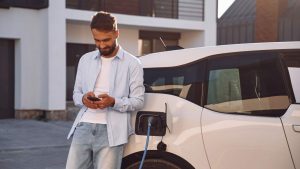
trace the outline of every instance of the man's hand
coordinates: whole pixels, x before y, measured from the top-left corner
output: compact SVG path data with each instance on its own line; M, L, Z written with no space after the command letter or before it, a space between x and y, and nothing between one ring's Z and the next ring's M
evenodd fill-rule
M87 93L86 93L83 97L82 101L85 106L92 109L97 109L97 107L98 109L97 104L99 104L100 101L92 101L87 98L88 97L90 96L95 97L94 93L93 92L89 92Z
M113 107L115 103L115 99L112 97L106 94L102 94L97 97L101 99L102 100L97 102L97 107L101 109L103 109L109 107Z

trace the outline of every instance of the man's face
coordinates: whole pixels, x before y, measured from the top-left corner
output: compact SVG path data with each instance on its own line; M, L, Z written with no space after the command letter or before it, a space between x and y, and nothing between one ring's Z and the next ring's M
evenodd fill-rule
M117 31L109 31L111 32L100 31L96 29L92 29L92 34L94 38L96 46L102 55L105 57L105 56L110 57L114 52L116 48L117 44L116 39L118 38L119 32Z

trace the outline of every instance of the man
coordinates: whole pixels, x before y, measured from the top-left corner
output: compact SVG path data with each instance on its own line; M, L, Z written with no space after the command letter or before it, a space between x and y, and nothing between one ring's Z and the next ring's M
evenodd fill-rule
M128 140L128 136L133 133L130 123L130 112L138 110L143 107L144 100L143 69L138 59L121 48L117 41L119 34L115 17L108 13L104 12L98 12L93 17L90 26L95 43L98 50L83 55L79 62L73 94L73 99L76 105L81 107L70 132L67 138L73 137L67 161L66 169L87 169L92 165L98 169L120 169L123 153L123 146Z

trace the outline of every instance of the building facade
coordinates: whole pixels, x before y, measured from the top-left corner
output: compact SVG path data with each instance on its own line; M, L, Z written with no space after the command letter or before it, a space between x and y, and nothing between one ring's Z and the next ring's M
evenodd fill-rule
M186 48L211 45L216 45L216 0L211 1L197 0L167 0L163 1L155 0L70 0L63 1L51 0L5 0L0 2L0 71L0 91L3 95L0 101L0 118L36 118L59 119L68 119L67 106L68 101L72 102L72 93L78 61L82 54L95 49L94 42L90 32L89 23L94 12L101 10L112 12L117 18L119 24L120 34L119 43L127 50L137 56L153 52L162 51L164 47L159 40L160 36L167 45L178 45Z
M224 13L218 21L217 26L217 45L242 43L263 42L290 41L300 41L300 0L235 0L228 10Z

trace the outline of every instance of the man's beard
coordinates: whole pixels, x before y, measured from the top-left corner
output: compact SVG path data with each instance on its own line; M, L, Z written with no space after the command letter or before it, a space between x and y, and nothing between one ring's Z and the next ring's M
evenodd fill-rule
M101 55L106 56L108 56L112 54L116 48L116 42L114 42L114 44L110 47L106 47L103 49L110 49L108 50L104 50L100 48L98 48L99 51Z

